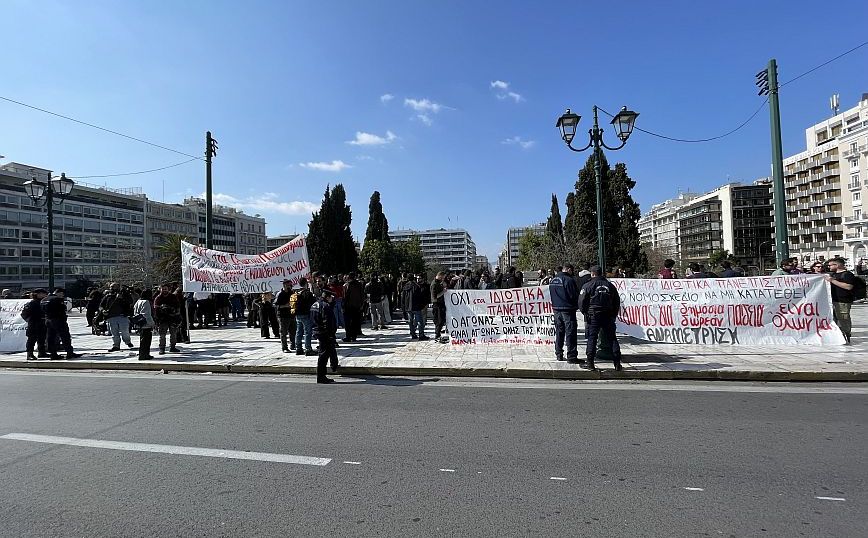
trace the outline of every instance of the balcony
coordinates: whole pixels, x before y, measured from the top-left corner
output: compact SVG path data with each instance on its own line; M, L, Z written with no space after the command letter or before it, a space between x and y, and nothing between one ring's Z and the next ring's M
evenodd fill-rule
M854 224L859 223L868 222L868 214L864 215L856 216L850 216L844 217L844 223L849 224Z
M845 235L845 242L852 243L868 243L868 230L854 233L849 233Z
M861 181L855 181L857 182L852 182L847 184L847 188L850 190L860 190L861 188Z
M840 169L838 168L834 168L829 170L824 170L821 175L822 178L833 177L838 177L840 174Z

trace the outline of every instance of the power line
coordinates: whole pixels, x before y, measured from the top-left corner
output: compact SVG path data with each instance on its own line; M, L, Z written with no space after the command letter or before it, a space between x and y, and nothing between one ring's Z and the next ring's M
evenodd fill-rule
M842 53L828 60L783 83L779 84L779 88L784 86L801 78L833 62L867 45L868 45L868 41L866 41Z
M196 156L164 146L138 138L80 120L41 108L2 96L0 96L0 100L2 100L35 110L77 123L106 132L171 152L175 153L196 159L205 160L201 157Z
M99 175L73 176L66 176L72 179L80 179L103 178L137 175L161 171L183 165L200 159L198 157L194 157L185 161L162 167L158 168L140 171L113 174Z
M697 139L683 139L660 134L635 126L634 129L655 137L676 142L689 143L698 143L714 141L724 138L731 135L740 130L753 120L764 107L768 101L767 97L758 108L743 122L733 129L723 134L709 138ZM614 115L599 107L597 108L612 118Z

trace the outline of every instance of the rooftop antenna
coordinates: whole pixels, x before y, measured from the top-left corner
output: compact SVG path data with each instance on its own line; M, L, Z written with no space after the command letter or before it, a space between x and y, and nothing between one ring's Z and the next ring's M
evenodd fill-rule
M839 94L833 94L830 98L830 108L832 112L832 116L838 115L839 111L840 103Z

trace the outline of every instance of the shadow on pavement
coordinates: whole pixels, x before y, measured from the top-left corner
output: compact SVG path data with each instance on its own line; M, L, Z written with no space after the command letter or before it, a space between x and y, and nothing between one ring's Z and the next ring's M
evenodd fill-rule
M403 387L401 386L416 386L428 383L438 382L440 378L413 379L394 377L387 378L376 376L341 375L341 379L348 379L353 380L344 383L351 384L378 385Z

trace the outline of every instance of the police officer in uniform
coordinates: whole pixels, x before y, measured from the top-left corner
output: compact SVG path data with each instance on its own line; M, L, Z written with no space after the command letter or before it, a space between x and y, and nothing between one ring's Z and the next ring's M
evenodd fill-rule
M556 336L555 343L555 350L556 360L564 361L564 345L566 341L568 363L579 364L577 346L577 323L576 314L579 296L577 287L573 275L573 266L567 263L557 275L551 278L549 284L550 298L554 312Z
M337 326L333 309L334 295L331 291L324 289L320 291L320 297L310 308L310 316L312 327L312 336L317 339L319 348L317 368L317 383L334 383L333 379L326 377L326 365L330 360L332 372L337 372L339 367L336 349L336 338Z
M620 306L620 298L616 289L602 274L599 266L590 267L591 280L582 287L579 297L580 310L585 315L587 344L586 351L587 362L584 367L590 370L596 370L594 363L596 353L598 336L601 332L611 345L615 370L621 371L621 350L616 336L615 325Z
M62 288L56 288L53 294L49 295L43 300L41 304L46 320L46 337L49 356L52 360L59 360L63 358L57 353L58 340L61 342L66 352L66 358L71 359L78 358L82 355L74 353L69 329L67 321L67 315L65 299L65 290Z
M26 334L27 336L26 348L27 354L26 360L36 360L37 356L34 353L34 348L38 349L38 358L47 358L46 345L46 328L45 324L44 313L42 309L41 302L47 295L47 291L43 289L37 289L31 293L31 300L25 306L22 312L21 316L27 323Z

